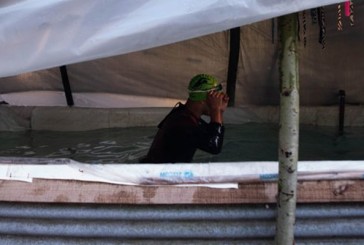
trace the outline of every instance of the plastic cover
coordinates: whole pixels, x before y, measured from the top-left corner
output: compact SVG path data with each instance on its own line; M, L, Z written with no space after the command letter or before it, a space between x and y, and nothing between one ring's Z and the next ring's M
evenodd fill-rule
M128 185L204 185L209 187L222 188L238 188L237 183L275 181L277 181L278 175L278 162L240 162L206 163L154 164L87 164L64 158L31 158L9 157L0 157L0 180L13 180L30 182L34 179L48 179L71 180L101 182ZM300 161L298 165L298 180L351 179L363 179L364 167L363 161Z
M64 0L2 0L0 4L0 68L0 77L4 77L64 65L143 50L217 32L305 9L341 2L337 0L274 0L270 1L256 0L238 0L222 1L202 0L198 1L192 0L171 0L167 1L159 0L109 0L105 1L93 0L78 1Z

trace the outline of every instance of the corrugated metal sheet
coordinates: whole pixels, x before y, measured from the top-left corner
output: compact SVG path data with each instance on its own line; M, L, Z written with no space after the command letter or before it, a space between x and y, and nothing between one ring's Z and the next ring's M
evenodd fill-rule
M124 244L273 244L275 228L275 207L262 205L107 205L91 204L87 205L63 204L35 204L13 203L0 203L0 244ZM364 204L360 203L350 204L300 204L297 208L296 244L364 244Z

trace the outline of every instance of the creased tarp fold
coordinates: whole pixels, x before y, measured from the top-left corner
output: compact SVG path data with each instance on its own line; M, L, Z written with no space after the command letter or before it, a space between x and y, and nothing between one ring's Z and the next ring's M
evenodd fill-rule
M103 1L95 0L76 1L66 0L49 0L45 1L33 0L13 0L0 2L0 68L0 77L3 77L85 61L128 53L173 43L217 32L305 9L341 2L337 0L281 0L267 1L255 0L205 1L186 0L182 1L176 0L165 1L161 0L107 0Z

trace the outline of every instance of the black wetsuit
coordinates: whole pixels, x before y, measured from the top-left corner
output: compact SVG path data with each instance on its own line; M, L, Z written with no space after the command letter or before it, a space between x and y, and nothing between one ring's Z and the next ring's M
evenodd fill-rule
M174 163L178 162L183 163L191 162L197 148L213 154L217 154L221 152L224 135L224 128L221 124L212 122L208 123L201 119L194 116L183 104L179 103L164 119L158 126L159 129L146 158L143 159L142 162L149 163Z

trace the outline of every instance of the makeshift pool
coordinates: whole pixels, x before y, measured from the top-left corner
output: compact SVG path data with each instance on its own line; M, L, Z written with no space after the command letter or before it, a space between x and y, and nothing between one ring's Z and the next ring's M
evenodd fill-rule
M0 149L0 156L27 157L68 158L81 162L90 163L137 163L139 158L146 154L156 131L156 127L136 127L130 128L99 129L99 130L76 132L31 131L21 132L1 132L0 137L1 142ZM226 132L222 154L212 155L197 151L193 162L226 162L249 161L277 161L278 126L274 124L266 124L248 123L239 125L226 125ZM364 160L364 127L355 127L345 128L344 135L339 135L336 127L301 126L300 133L300 141L299 158L303 161L334 160Z

